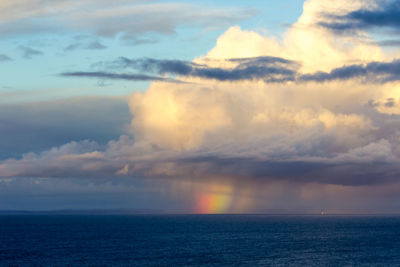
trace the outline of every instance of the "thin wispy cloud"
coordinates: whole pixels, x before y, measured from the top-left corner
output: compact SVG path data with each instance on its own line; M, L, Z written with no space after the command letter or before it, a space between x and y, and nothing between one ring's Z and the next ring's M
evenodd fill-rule
M256 14L256 10L248 8L234 8L230 9L200 6L192 4L178 3L160 3L156 1L113 1L112 3L105 1L98 2L94 1L58 1L52 5L51 9L47 7L49 1L39 0L31 1L19 0L17 1L6 1L4 5L0 5L0 32L4 35L10 35L30 33L88 31L106 37L113 37L120 33L125 38L136 39L140 34L155 33L166 35L174 34L177 27L183 26L198 25L205 27L225 27L235 22L246 19ZM29 23L29 19L35 19L35 24Z
M60 74L61 76L68 77L94 78L101 79L121 80L136 81L154 81L175 82L180 82L180 81L168 78L160 77L156 76L152 76L141 74L129 74L125 73L121 74L120 73L102 72L65 72Z
M11 59L9 56L2 54L0 54L0 62L11 61L12 61L12 57Z
M19 46L18 49L19 50L21 51L21 56L26 59L31 59L36 56L41 56L45 54L41 51L30 47L23 46Z
M64 51L71 51L79 49L92 50L103 50L107 48L107 46L106 46L101 43L97 41L92 41L94 42L84 43L74 43L64 48Z

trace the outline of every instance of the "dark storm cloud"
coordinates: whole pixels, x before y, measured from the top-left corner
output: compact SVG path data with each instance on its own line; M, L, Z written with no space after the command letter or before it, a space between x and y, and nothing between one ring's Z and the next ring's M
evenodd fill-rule
M166 150L146 142L135 141L127 136L116 137L124 131L123 126L130 122L126 105L119 114L118 110L119 104L111 105L109 101L102 105L96 104L97 109L87 100L74 103L69 102L67 113L58 102L54 102L51 108L44 108L40 104L14 117L23 122L12 126L9 121L1 120L2 146L9 153L16 151L31 151L36 153L26 153L17 160L4 158L0 163L0 177L39 177L82 178L92 179L125 177L134 178L156 178L164 180L177 179L187 180L189 177L198 181L212 181L216 179L226 179L235 183L246 182L252 183L273 182L295 183L300 185L309 183L351 186L364 186L395 183L399 182L400 170L398 159L400 152L398 145L398 133L400 129L400 116L379 113L367 105L364 112L375 122L374 141L352 149L346 149L336 152L329 147L329 135L308 140L290 141L285 140L285 146L278 145L275 149L265 149L266 156L239 156L235 149L224 148L215 150L211 153L203 150L185 151L176 151ZM17 113L21 108L7 109L8 114ZM387 99L382 105L392 105L393 99ZM4 144L14 144L8 149ZM65 139L68 143L58 146ZM266 145L261 142L257 146L262 147ZM20 144L16 140L24 140ZM85 141L71 141L89 139ZM285 152L290 150L290 155Z
M99 97L87 97L83 98L75 98L64 100L30 103L6 104L0 104L0 159L14 157L18 157L27 151L38 152L76 140L90 139L102 144L123 134L127 131L126 126L130 124L131 116L127 102L123 99Z
M400 128L400 116L379 113L366 104L363 113L368 114L376 127L372 141L354 148L334 150L328 144L335 138L327 135L307 140L293 140L284 138L284 145L275 139L276 146L272 148L267 147L261 155L240 154L241 148L218 147L211 152L206 150L176 151L161 148L153 144L123 136L118 139L118 135L123 134L125 125L129 123L130 117L126 103L122 106L117 102L95 100L91 101L87 99L70 101L66 103L56 101L47 106L39 103L22 111L20 106L0 110L0 114L14 114L0 117L1 149L8 154L0 162L0 177L16 177L81 178L94 179L127 177L132 178L157 178L165 180L176 179L186 180L190 178L199 181L212 181L218 179L227 179L235 183L246 182L252 183L273 182L294 183L300 185L312 183L351 186L368 186L394 183L398 183L400 178L398 135ZM18 159L10 159L12 153L29 151L33 152L17 156ZM393 106L394 100L389 98L380 105ZM265 147L265 143L259 142L256 147Z
M17 48L21 51L22 55L23 58L30 59L35 56L40 56L44 54L43 52L29 47L24 46L20 46Z
M232 158L210 157L201 157L199 158L184 159L177 164L182 169L190 170L190 175L205 177L228 177L237 180L259 180L284 181L298 183L313 183L343 185L355 186L381 184L399 182L400 169L395 163L379 162L361 163L351 162L347 163L341 162L318 162L296 161L279 161L263 160L251 158ZM184 167L186 163L190 168Z
M166 159L157 158L149 159L144 159L137 156L140 151L135 152L135 148L132 141L122 140L128 137L124 137L118 141L110 142L106 148L101 148L97 143L88 141L74 142L37 154L27 153L19 160L6 160L0 163L0 177L42 177L67 178L71 177L80 178L110 178L114 177L187 179L189 177L203 181L211 181L216 178L239 182L262 182L275 181L302 184L312 183L353 186L375 185L399 182L400 169L398 164L384 161L356 162L341 162L297 161L261 160L257 158L245 157L204 156L200 155L189 157L171 155ZM120 149L122 141L124 153L115 149Z
M345 31L362 29L366 29L378 27L388 27L398 31L398 27L400 26L400 1L396 0L376 0L376 9L361 9L350 12L350 13L338 16L336 15L326 15L333 21L327 22L320 22L319 25L335 31Z

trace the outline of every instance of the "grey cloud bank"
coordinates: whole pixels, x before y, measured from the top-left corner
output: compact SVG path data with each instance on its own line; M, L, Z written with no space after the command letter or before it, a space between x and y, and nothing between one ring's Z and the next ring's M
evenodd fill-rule
M259 57L239 59L227 59L227 61L238 63L234 68L223 68L211 67L206 64L198 64L190 61L174 60L164 60L147 58L139 59L130 59L125 57L121 57L113 62L100 62L93 64L96 68L115 69L132 69L142 72L141 74L121 73L113 73L105 71L89 72L68 72L60 74L63 76L112 79L116 79L136 81L144 80L163 81L173 81L173 78L165 78L165 74L216 80L221 81L262 80L268 83L301 82L324 82L338 80L347 80L359 78L369 82L378 83L386 83L400 80L400 60L397 59L390 62L371 62L366 64L348 65L336 68L328 72L319 72L304 74L298 72L299 64L295 62L283 58L273 57ZM146 73L154 73L160 76L150 76Z
M60 100L54 101L13 104L0 104L0 158L4 159L13 157L18 158L27 151L38 152L76 140L81 140L90 139L102 144L118 137L126 132L131 119L131 115L126 101L115 98L87 97L87 98Z

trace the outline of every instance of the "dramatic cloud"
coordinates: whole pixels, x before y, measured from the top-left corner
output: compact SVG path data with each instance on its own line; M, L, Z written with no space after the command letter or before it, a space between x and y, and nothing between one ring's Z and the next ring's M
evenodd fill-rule
M3 159L0 163L0 189L27 177L38 179L76 178L81 180L102 181L107 179L154 182L150 187L157 191L156 195L182 196L196 212L236 212L293 208L298 211L332 208L340 211L374 209L390 204L386 210L396 210L400 188L400 80L400 51L387 51L371 42L367 44L365 38L375 41L364 32L352 36L338 35L330 29L318 26L322 14L350 13L356 10L372 9L363 1L308 0L304 5L304 12L297 22L289 28L280 41L256 32L243 30L236 26L230 28L216 40L216 45L208 53L190 61L145 58L137 59L122 57L114 61L103 60L92 67L97 70L90 72L65 72L63 76L107 79L142 80L152 81L147 90L137 91L130 96L129 105L132 116L129 132L106 143L90 138L77 139L42 151L28 151L20 157ZM202 210L198 203L206 197L224 199L225 206L219 210ZM106 19L110 26L102 28L101 35L112 35L116 33L115 26ZM109 17L109 11L91 13L92 18ZM132 9L121 10L112 14L121 14L121 22ZM140 73L120 73L133 70ZM98 127L102 132L108 126ZM159 25L161 17L154 21Z
M202 152L191 152L179 153L152 147L143 143L135 143L126 136L122 136L120 140L109 142L104 148L95 142L85 141L68 143L60 147L56 147L38 154L32 153L24 154L20 160L10 159L5 161L0 166L0 170L3 177L25 176L36 177L75 177L90 178L121 177L142 178L148 176L153 177L177 179L185 179L189 177L205 182L215 179L226 179L238 182L269 182L267 181L298 183L314 183L358 186L363 185L380 184L397 182L397 178L400 173L400 169L394 160L387 160L391 155L389 142L385 140L362 147L331 158L317 158L306 160L290 160L273 153L269 155L271 159L245 156L236 158L212 155ZM37 168L38 164L42 168Z

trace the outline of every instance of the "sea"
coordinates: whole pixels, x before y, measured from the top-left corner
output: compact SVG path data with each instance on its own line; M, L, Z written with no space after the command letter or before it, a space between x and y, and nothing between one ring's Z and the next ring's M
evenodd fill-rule
M400 266L400 216L388 216L270 215L1 215L0 220L0 266Z

